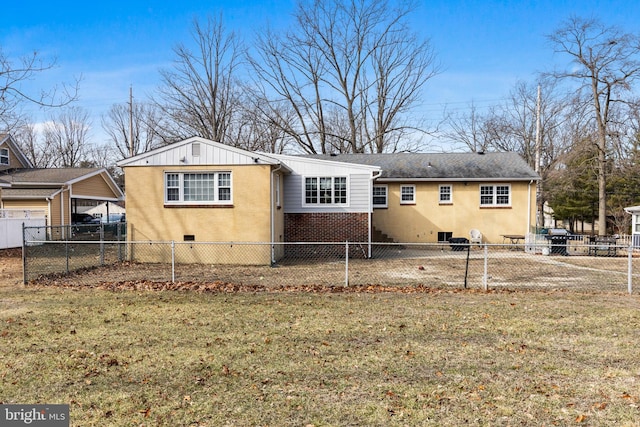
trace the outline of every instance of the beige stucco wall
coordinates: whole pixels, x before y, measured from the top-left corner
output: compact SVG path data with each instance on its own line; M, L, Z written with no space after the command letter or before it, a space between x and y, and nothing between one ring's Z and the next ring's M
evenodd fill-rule
M388 209L374 209L373 218L373 226L398 242L434 243L438 241L438 232L452 232L454 237L469 237L469 230L473 228L480 230L483 235L483 243L503 243L503 234L524 235L535 222L535 183L523 182L511 183L511 207L480 208L480 185L488 183L439 182L438 183L388 183ZM416 205L400 205L400 185L416 184ZM452 185L452 204L439 204L439 188L440 184ZM489 183L493 185L506 183Z
M221 250L200 246L196 242L271 242L271 211L270 207L271 193L271 167L267 165L246 166L199 166L177 167L124 167L125 174L128 239L132 241L169 241L184 242L184 235L193 235L196 243L180 253L179 262L212 262L225 263L268 264L271 260L271 245L254 246L238 245ZM165 206L164 201L164 172L207 171L230 171L232 175L232 206ZM152 251L151 245L146 249L138 248L135 252L135 259L145 261L166 261L166 259L158 259L161 249ZM283 234L283 208L275 211L276 239Z

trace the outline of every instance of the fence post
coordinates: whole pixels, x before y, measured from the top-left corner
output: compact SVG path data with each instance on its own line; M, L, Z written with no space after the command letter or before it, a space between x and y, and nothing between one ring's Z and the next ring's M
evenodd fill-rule
M632 286L633 288L632 281L633 283L632 276L632 268L633 248L633 244L629 244L631 245L628 248L628 292L630 296L632 293Z
M348 266L349 262L349 248L348 239L345 243L345 287L349 287L349 270Z
M66 230L65 233L65 243L65 248L66 268L66 272L68 275L69 271L69 239L67 234L69 234ZM67 228L64 229L67 230Z
M175 283L175 241L172 240L171 243L171 255L172 275L172 280L171 278L172 283Z
M100 266L104 265L105 246L104 245L104 231L105 223L101 222L99 231L100 243Z
M484 291L488 291L488 247L486 243L482 246L484 246L484 262L483 283L483 287Z
M26 230L25 223L22 223L22 256L23 278L23 284L27 285L27 256L26 249L27 251L26 238Z
M121 227L123 223L118 223L116 230L116 235L118 250L118 261L121 262L123 261L122 251L122 247L121 236L122 236Z

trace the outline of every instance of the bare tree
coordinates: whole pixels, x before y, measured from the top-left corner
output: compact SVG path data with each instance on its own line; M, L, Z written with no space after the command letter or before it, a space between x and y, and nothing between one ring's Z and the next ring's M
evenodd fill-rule
M599 235L606 235L607 203L606 191L607 181L607 163L609 152L610 124L617 104L625 101L624 95L629 92L634 82L640 75L640 40L636 35L623 32L615 27L607 27L597 20L588 20L575 17L570 19L548 38L554 44L556 52L567 55L571 60L570 68L565 71L557 71L552 74L557 78L579 82L579 90L589 93L589 109L597 130L598 200Z
M472 152L483 152L488 151L491 146L492 131L491 128L491 113L481 114L473 102L469 107L468 112L460 113L447 113L445 110L445 117L444 121L447 130L443 131L443 136L454 145L461 145Z
M412 10L411 3L401 1L394 8L388 0L315 0L311 2L299 1L295 15L295 27L283 35L267 31L257 41L257 57L250 59L259 92L256 97L264 101L264 110L298 145L301 150L308 153L349 152L378 152L399 150L400 139L419 127L406 120L408 114L416 104L419 92L425 84L437 71L432 50L428 42L419 40L409 29L408 18ZM285 123L271 107L281 107L282 103L288 103L296 121Z
M22 104L29 103L44 107L59 107L66 106L77 98L79 82L77 80L71 85L63 84L37 93L33 93L25 89L24 83L35 79L37 75L51 69L55 66L55 61L49 62L44 62L37 52L14 59L8 58L0 46L0 124L9 130L16 124L16 118L20 113L19 109Z
M25 122L13 130L12 136L19 146L23 154L27 157L34 167L39 168L49 168L54 166L55 160L54 151L47 146L40 132L38 132L35 125L29 122Z
M56 158L55 165L59 167L79 167L82 161L86 160L86 154L88 147L88 134L90 127L89 115L87 111L78 107L72 107L62 111L58 116L53 118L45 124L44 133L44 139L46 144L50 149L54 150Z
M196 19L193 24L192 36L197 50L193 51L183 44L177 46L174 50L176 57L174 67L169 69L161 70L162 84L155 99L155 103L164 120L159 125L158 134L167 142L193 136L199 136L221 142L226 142L233 123L232 119L241 107L238 98L240 86L236 80L236 75L243 53L243 47L237 36L232 32L227 32L220 19L209 17L204 25Z
M126 104L113 104L107 113L101 117L101 124L108 136L111 144L115 146L121 158L124 158L146 152L162 144L162 140L157 134L160 120L159 115L153 105L146 103L132 103L132 105Z

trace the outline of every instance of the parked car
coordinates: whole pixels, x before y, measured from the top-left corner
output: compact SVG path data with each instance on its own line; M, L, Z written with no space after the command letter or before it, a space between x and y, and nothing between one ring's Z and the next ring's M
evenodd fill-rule
M117 213L113 214L109 214L107 217L106 215L101 218L102 223L108 223L125 222L126 218L124 213Z
M97 218L89 214L85 213L73 213L72 216L72 224L75 225L81 225L100 224L100 218Z

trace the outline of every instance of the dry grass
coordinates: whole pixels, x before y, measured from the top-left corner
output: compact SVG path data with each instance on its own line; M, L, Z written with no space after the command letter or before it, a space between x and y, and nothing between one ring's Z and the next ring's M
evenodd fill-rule
M390 293L217 293L129 291L114 292L84 288L22 287L7 279L0 288L1 401L7 403L70 403L72 425L249 426L442 425L640 425L640 356L637 350L640 327L640 300L636 296L576 293L445 291L412 294Z

